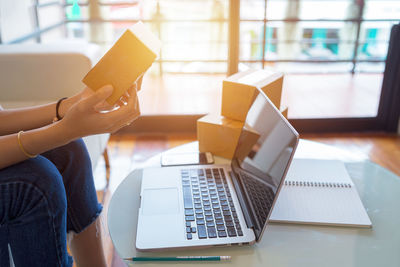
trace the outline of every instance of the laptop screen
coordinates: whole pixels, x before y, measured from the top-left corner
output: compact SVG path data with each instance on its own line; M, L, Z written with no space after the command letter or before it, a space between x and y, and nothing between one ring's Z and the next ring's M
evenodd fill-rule
M298 140L298 134L293 128L267 98L263 92L260 92L250 108L243 127L235 153L235 160L239 167L240 179L248 197L251 208L250 213L253 214L253 220L256 221L254 228L257 240L260 236L272 209L272 206L296 147Z

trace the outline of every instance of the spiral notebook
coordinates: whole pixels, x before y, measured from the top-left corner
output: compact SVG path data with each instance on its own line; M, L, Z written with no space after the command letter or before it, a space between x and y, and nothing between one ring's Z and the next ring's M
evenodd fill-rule
M270 222L330 225L362 227L373 227L370 219L361 201L357 191L342 162L333 160L298 159L294 159L288 171L285 181L271 215Z

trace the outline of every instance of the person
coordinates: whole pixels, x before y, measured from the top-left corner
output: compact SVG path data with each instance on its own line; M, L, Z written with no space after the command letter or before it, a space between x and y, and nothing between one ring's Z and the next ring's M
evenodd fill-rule
M16 266L72 266L74 260L77 266L106 266L101 237L99 216L103 207L98 203L92 175L90 158L81 137L103 133L112 133L129 124L139 116L137 104L136 85L131 87L112 108L105 100L114 92L112 86L108 85L96 91L86 88L76 95L47 105L18 109L0 110L0 266L9 266L9 246ZM67 253L67 240L73 258Z

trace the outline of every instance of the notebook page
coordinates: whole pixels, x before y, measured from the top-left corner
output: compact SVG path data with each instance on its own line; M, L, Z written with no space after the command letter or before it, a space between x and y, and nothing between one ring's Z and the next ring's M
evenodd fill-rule
M326 160L304 159L293 159L285 179L287 181L303 181L324 182L347 183L353 185L351 178L350 178L344 165L341 161L335 160Z
M272 212L270 221L277 222L314 224L325 224L370 227L371 222L360 199L355 187L347 173L343 163L339 161L316 160L304 159L296 159L293 162L288 173L285 183L282 188ZM313 182L313 185L303 182ZM292 183L295 181L304 183ZM325 175L328 171L329 175Z

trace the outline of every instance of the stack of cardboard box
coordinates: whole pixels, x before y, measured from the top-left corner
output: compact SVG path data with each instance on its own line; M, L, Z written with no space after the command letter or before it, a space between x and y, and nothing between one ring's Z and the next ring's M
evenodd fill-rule
M229 77L223 81L221 114L207 115L201 118L197 122L197 132L199 143L199 150L202 152L210 152L215 155L230 159L234 156L240 135L240 150L236 153L246 155L257 141L259 137L258 133L248 125L244 125L248 111L258 94L257 88L260 88L269 98L274 105L279 109L281 108L281 100L283 77L282 73L263 70L253 70L251 69L246 71L237 73ZM282 113L287 117L287 107Z

